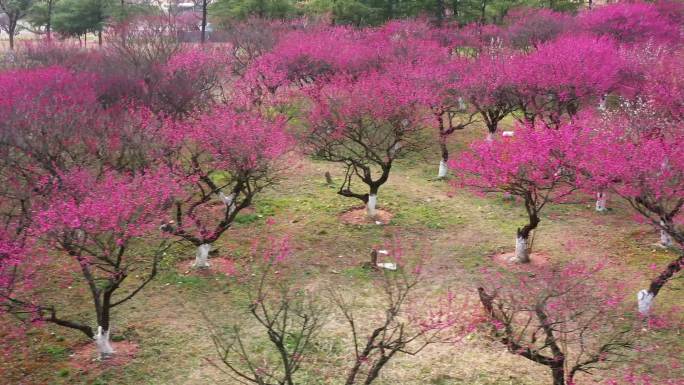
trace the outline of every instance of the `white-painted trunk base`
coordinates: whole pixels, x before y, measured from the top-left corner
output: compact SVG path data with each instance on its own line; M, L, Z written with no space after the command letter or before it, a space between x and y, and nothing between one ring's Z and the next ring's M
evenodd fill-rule
M643 316L647 316L649 313L654 301L654 295L647 290L642 288L637 294L638 305L638 309L639 313Z
M444 178L447 176L448 168L447 162L442 159L441 161L440 159L438 174L438 178Z
M494 134L492 132L488 132L486 137L486 141L488 142L492 142L494 139Z
M671 236L664 230L660 229L660 246L667 248L672 247L673 245L673 240Z
M464 111L467 109L466 103L462 97L459 97L458 100L458 104L459 110Z
M402 147L402 146L401 142L398 142L394 144L390 150L390 154L393 158L397 153Z
M226 196L221 190L218 195L219 195L219 199L228 207L229 215L233 215L232 214L235 209L235 195L236 194L232 193Z
M603 95L600 99L599 103L598 108L600 111L605 111L606 109L606 103L607 99L606 95Z
M511 258L511 262L520 263L527 263L530 261L529 256L528 240L522 237L518 236L516 239L516 244L514 256Z
M111 345L110 340L110 330L105 330L100 326L98 326L97 333L94 338L97 350L101 359L106 359L112 356L115 352Z
M195 268L209 268L210 266L209 261L208 263L209 253L211 250L211 244L203 244L197 247L196 254L196 258L194 263L192 266Z
M377 195L373 194L370 194L368 199L367 206L367 212L368 216L372 218L376 216L377 214L376 205L377 207Z
M235 197L235 194L233 193L226 195L221 191L218 194L219 198L223 203L227 205L231 205Z
M595 206L595 210L599 212L603 212L607 210L607 197L605 193L599 192L597 194L597 198Z

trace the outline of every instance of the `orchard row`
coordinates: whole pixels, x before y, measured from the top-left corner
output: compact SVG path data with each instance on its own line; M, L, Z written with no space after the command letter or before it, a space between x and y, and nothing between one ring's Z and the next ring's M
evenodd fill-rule
M154 279L162 259L175 241L196 246L195 268L209 268L210 250L260 192L282 179L294 152L342 165L346 174L337 194L364 202L369 217L375 217L381 188L389 179L394 162L430 147L435 136L442 154L437 176L445 179L451 170L453 187L508 194L524 202L527 224L517 229L513 263L529 263L532 236L545 208L580 194L597 195L596 211L605 211L607 194L621 198L660 233L663 245L677 250L676 258L656 271L649 286L637 294L640 317L654 317L651 307L659 291L684 267L684 237L680 212L684 203L684 130L684 51L682 47L683 4L634 2L607 6L573 16L546 10L523 10L512 14L502 26L435 27L420 21L400 21L367 29L252 20L238 26L230 44L199 46L178 44L170 19L150 17L128 21L111 30L102 49L85 50L66 44L36 43L24 45L0 76L0 207L3 224L0 234L0 311L36 325L50 323L75 329L94 339L103 358L113 354L110 339L112 309L132 299ZM572 384L576 373L588 371L627 346L613 321L633 305L634 292L618 296L605 285L584 285L593 268L570 264L561 272L515 282L508 289L479 288L484 322L493 325L492 333L514 353L551 368L555 384ZM86 284L92 297L93 325L76 321L44 291L76 281ZM482 123L488 131L466 151L450 158L447 137ZM453 328L455 323L446 313L428 315L421 332ZM613 337L585 352L585 332L605 329ZM565 338L572 332L583 349L578 360L570 363ZM513 311L530 313L530 321L520 333ZM500 132L499 123L512 118L518 123L513 131ZM282 259L273 249L266 259L279 264Z

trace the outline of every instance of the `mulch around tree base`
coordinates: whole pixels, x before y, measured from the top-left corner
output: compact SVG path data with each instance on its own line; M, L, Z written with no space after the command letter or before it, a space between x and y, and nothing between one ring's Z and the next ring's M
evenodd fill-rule
M100 360L95 343L91 342L76 347L69 359L69 366L78 371L84 373L92 373L96 374L104 371L111 367L116 367L123 366L131 362L135 357L139 349L136 343L129 341L121 341L117 342L110 342L115 352L114 355L105 360Z
M390 212L382 209L376 209L376 214L375 218L369 218L365 206L355 207L340 214L339 218L342 223L353 225L373 224L380 225L385 225L389 224L394 215Z
M551 260L551 256L547 254L541 253L532 253L530 256L530 263L520 263L512 262L510 259L514 256L514 252L507 252L490 256L491 260L498 265L503 266L509 268L524 270L531 268L537 268L544 267L549 265Z
M193 267L194 259L183 260L176 266L179 272L184 275L189 275L207 277L219 274L223 274L229 276L235 275L235 263L231 258L221 257L212 257L210 256L208 260L210 267L200 269Z

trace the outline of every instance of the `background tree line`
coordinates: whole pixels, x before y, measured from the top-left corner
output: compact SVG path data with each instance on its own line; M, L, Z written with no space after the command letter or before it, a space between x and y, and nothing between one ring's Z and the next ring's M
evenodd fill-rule
M388 20L420 16L428 17L438 25L447 22L462 24L474 22L501 22L510 9L521 6L550 8L559 11L573 11L592 4L592 0L315 0L309 1L291 0L195 0L196 28L203 29L200 24L207 24L206 20L225 28L235 21L255 17L271 19L288 19L302 17L327 18L331 24L345 24L359 26L379 25ZM0 28L9 36L10 48L14 48L14 37L23 28L45 35L50 40L54 31L63 37L80 37L92 33L97 35L100 42L102 31L109 22L121 20L134 15L168 12L182 12L177 4L156 4L149 1L103 0L0 0Z

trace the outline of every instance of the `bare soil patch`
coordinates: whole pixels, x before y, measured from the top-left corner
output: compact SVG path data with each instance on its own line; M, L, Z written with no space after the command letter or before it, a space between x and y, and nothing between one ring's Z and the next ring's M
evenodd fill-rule
M373 218L369 218L365 206L355 207L342 213L340 216L340 221L345 224L356 225L370 224L385 225L389 224L394 215L389 211L382 209L376 209L376 216Z
M139 348L136 343L129 341L121 341L117 342L110 342L115 352L113 356L105 360L100 360L95 343L91 342L78 346L74 349L74 353L70 356L69 365L77 371L84 373L98 374L112 367L119 367L124 366L132 361L135 357Z
M217 274L223 274L228 276L232 276L236 274L236 268L235 263L231 258L223 257L210 257L209 260L210 268L198 269L193 267L194 259L183 260L178 264L177 268L180 273L184 275L188 275L206 277L213 276Z
M514 255L514 252L508 252L506 253L502 253L491 256L493 262L498 265L503 266L510 269L519 270L525 270L537 268L543 268L549 266L551 262L551 256L547 254L543 253L530 253L530 263L520 263L512 262L511 259Z

